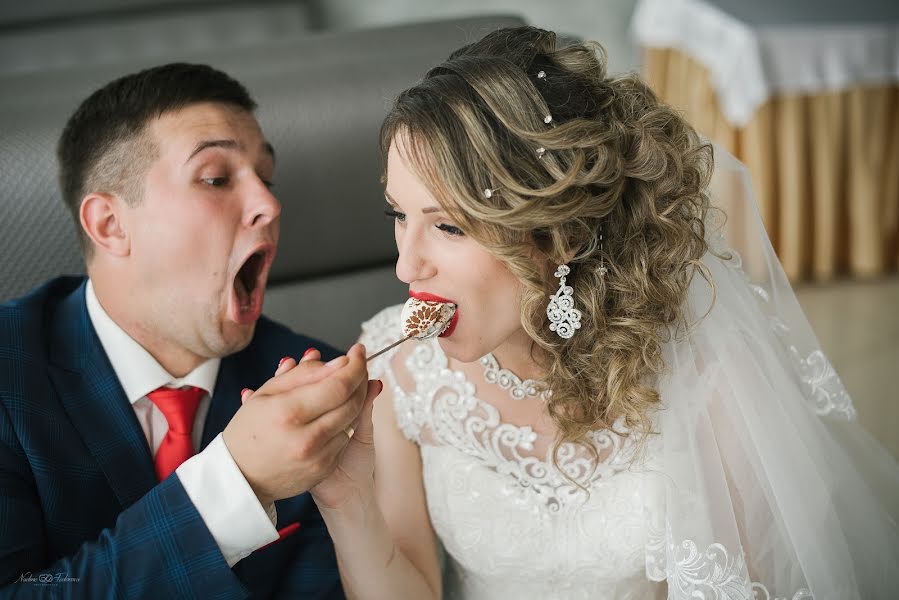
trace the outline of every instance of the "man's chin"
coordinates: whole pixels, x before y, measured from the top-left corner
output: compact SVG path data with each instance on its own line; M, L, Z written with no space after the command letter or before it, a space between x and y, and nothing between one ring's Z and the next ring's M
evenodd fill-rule
M256 321L246 324L239 324L231 322L226 322L222 328L222 335L218 341L217 348L213 348L217 357L224 357L236 353L246 348L251 342L255 333Z

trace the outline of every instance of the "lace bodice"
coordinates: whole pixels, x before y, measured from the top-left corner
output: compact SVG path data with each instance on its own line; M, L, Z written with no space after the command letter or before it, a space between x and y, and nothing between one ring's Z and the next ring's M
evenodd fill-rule
M420 448L426 497L433 526L446 552L445 595L449 598L481 599L496 598L651 598L660 590L646 575L648 535L646 514L658 493L647 470L630 468L633 441L609 432L594 432L590 438L597 455L578 445L563 445L557 462L569 479L551 461L551 445L530 427L506 423L496 407L480 398L477 390L495 386L506 394L524 389L528 385L495 364L488 371L495 384L450 368L437 340L425 341L399 355L396 349L374 360L370 367L371 377L381 377L392 391L398 427ZM363 325L363 342L370 348L382 347L397 339L401 306L387 308Z

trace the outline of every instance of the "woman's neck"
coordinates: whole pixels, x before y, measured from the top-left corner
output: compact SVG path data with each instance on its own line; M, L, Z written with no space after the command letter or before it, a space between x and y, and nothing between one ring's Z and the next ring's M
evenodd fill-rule
M522 328L494 349L492 353L501 367L510 371L523 380L531 379L540 380L545 379L546 373L542 365L544 352L533 341Z

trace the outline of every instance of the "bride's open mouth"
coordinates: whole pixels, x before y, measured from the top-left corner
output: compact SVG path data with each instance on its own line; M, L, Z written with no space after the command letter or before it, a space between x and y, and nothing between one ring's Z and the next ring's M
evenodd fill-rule
M231 319L242 325L255 323L261 315L267 278L274 255L274 245L266 243L254 248L240 266L233 278L230 308L229 312Z
M425 292L414 292L410 289L409 295L420 300L430 302L439 302L452 304L456 307L452 317L448 326L438 337L448 337L452 335L457 325L461 311L458 303L454 301L432 294Z

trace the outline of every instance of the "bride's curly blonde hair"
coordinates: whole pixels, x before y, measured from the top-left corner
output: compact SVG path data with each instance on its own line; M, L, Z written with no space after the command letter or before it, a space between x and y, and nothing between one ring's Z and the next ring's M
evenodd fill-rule
M560 431L556 453L563 442L583 443L589 430L624 428L645 434L651 431L650 411L661 401L652 384L662 369L661 346L680 319L689 283L696 270L707 273L700 259L706 251L704 220L710 203L706 192L713 164L712 149L676 111L660 102L638 76L607 77L604 52L598 44L575 44L557 49L555 33L531 27L501 29L453 53L446 62L430 70L421 82L400 94L382 126L380 142L384 165L391 142L402 135L407 160L456 224L503 262L524 286L520 323L539 347L551 395L546 408ZM565 341L550 330L545 307L559 286L553 269L568 262L576 306L582 313L582 328ZM601 276L601 263L609 270Z

